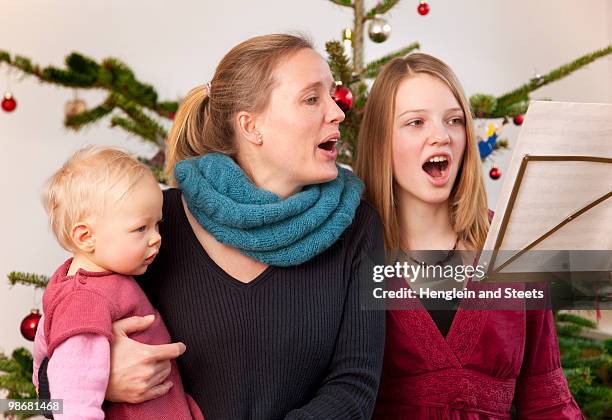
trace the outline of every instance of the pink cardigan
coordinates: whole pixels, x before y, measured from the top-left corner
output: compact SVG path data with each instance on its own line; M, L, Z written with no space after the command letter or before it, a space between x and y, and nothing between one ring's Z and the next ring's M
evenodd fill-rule
M118 419L138 419L147 418L170 419L203 419L201 412L193 400L184 391L176 364L173 360L169 379L174 384L166 395L140 404L116 403L108 404L102 413L101 404L104 399L110 368L110 341L112 337L112 322L131 316L155 315L155 321L147 330L131 335L130 338L146 344L166 344L172 342L169 333L161 318L133 278L110 272L90 272L80 269L74 276L66 276L72 260L68 259L53 275L43 297L44 324L37 332L34 354L34 383L38 385L37 370L46 354L49 358L48 374L51 397L64 399L64 418L83 418L83 412L92 413L86 418L101 418Z

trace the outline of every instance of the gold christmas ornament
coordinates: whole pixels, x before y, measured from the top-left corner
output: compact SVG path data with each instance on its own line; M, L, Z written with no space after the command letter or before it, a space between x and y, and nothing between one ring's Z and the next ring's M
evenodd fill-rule
M65 117L72 117L85 111L87 108L85 101L79 98L75 98L66 102L65 107Z

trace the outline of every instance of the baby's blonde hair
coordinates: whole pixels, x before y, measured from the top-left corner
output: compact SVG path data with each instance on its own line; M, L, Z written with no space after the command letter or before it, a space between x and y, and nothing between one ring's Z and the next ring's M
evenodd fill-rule
M71 237L71 229L77 222L103 215L104 209L109 199L117 203L125 199L132 187L146 174L152 175L149 169L143 164L120 149L95 146L87 146L73 154L65 163L46 183L43 192L43 204L49 217L49 225L61 246L72 253L76 250Z

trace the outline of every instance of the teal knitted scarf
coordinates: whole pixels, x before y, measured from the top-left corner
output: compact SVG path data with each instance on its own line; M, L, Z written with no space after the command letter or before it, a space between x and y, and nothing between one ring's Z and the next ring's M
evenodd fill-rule
M338 178L325 183L309 185L285 200L271 192L257 188L231 157L218 153L211 153L203 156L181 161L175 167L175 177L191 212L201 225L220 242L236 248L242 253L269 265L280 266L291 266L300 264L314 257L332 245L352 222L363 191L363 183L348 170L338 166Z

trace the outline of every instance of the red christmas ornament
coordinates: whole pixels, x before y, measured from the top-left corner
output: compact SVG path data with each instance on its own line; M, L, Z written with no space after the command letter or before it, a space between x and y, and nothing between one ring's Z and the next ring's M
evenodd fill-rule
M491 179L496 180L500 178L502 174L502 173L500 168L494 165L490 170L489 173L489 177L490 175Z
M524 116L521 114L514 116L513 120L514 124L518 126L522 125L524 120Z
M420 15L424 16L428 14L430 10L428 3L425 1L421 1L421 2L418 7L417 10Z
M38 309L32 309L31 313L24 318L21 323L20 330L22 335L26 340L33 341L35 337L37 328L40 320L41 316Z
M1 104L2 108L5 112L10 112L14 111L17 105L17 103L13 96L11 92L6 92L3 99Z
M343 112L347 112L351 110L353 105L353 95L351 90L347 87L340 84L341 85L337 85L333 95L333 99Z

